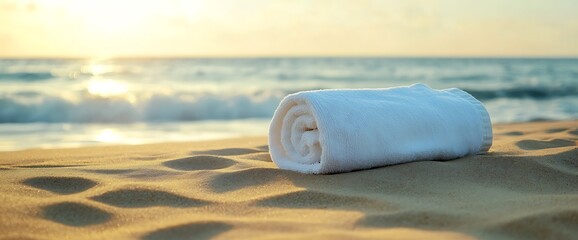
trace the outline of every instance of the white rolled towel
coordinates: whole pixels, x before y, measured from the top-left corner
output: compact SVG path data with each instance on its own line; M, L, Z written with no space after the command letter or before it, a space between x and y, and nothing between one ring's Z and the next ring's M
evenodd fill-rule
M482 103L469 94L457 88L441 90L434 90L423 84L415 84L410 86L380 89L356 89L305 91L286 96L281 102L274 114L269 131L269 148L272 159L279 168L310 174L322 174L343 172L422 160L446 160L487 152L492 144L492 128L489 115Z

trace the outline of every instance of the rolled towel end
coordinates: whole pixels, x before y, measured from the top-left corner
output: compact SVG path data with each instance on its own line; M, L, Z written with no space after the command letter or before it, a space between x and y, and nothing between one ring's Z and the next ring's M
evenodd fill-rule
M322 143L323 139L317 124L317 116L316 116L309 98L302 97L303 93L296 93L288 96L284 98L276 110L274 118L270 126L269 137L269 146L275 146L269 148L270 153L274 161L280 168L298 171L304 173L320 173L322 154L323 156Z
M490 117L483 104L467 93L459 89L434 90L422 84L415 84L410 86L384 89L360 89L305 91L289 95L283 99L274 114L269 131L269 147L272 160L281 168L311 174L321 174L343 172L415 161L452 159L472 154L486 153L492 145L492 129Z

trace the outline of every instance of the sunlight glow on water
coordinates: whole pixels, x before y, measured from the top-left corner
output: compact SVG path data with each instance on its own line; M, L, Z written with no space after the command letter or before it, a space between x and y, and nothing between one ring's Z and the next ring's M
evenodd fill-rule
M117 96L125 94L128 92L128 84L118 81L110 79L91 79L88 84L87 89L90 94L97 96L106 97Z
M102 74L111 72L114 70L113 67L105 65L99 64L92 64L84 66L81 68L81 72L86 73L88 73L94 75L102 75Z
M60 148L105 145L126 144L138 144L168 142L195 141L201 141L250 136L263 136L267 134L269 119L246 119L244 120L200 121L188 122L182 122L115 124L51 123L0 124L0 151L6 151L33 148Z
M122 136L116 131L108 128L106 129L101 130L99 134L95 136L94 140L99 141L97 142L112 143L120 143L122 140Z

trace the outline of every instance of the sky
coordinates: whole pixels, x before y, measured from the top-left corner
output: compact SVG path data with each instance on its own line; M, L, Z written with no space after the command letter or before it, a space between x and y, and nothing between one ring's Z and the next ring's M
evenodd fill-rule
M578 56L578 1L573 0L313 0L87 0L0 0L0 57L135 57L278 56Z

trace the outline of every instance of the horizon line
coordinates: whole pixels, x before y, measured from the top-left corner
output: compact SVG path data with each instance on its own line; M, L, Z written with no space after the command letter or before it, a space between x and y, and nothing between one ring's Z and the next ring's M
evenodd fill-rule
M389 55L385 54L381 55L375 54L361 54L357 55L353 54L324 54L296 55L281 54L277 55L261 55L255 54L257 55L136 55L132 56L128 55L110 56L52 56L48 55L44 56L0 56L0 59L6 60L7 59L69 59L73 60L80 59L100 59L104 60L109 59L264 59L287 58L343 58L416 58L433 59L437 58L448 59L573 59L578 58L578 55Z

